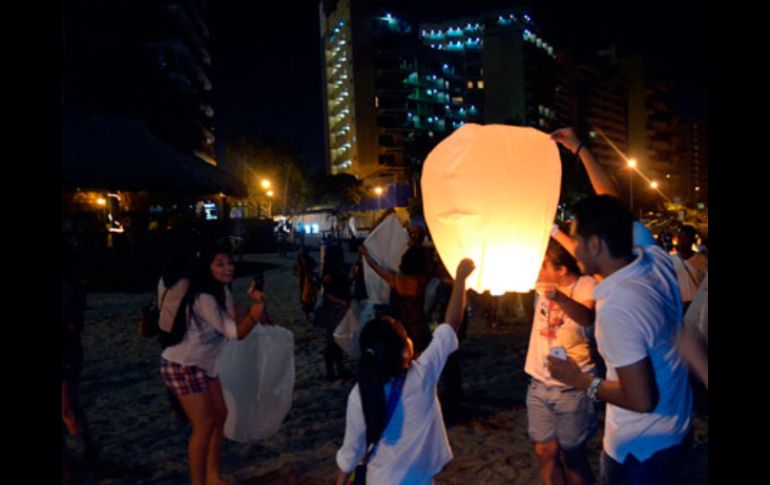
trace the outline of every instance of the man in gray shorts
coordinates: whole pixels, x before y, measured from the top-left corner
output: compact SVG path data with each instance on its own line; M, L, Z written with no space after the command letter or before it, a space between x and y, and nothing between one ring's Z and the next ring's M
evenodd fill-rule
M568 386L552 377L548 371L546 359L552 352L564 351L566 355L575 360L584 372L593 373L595 369L587 332L593 321L593 292L596 282L591 276L582 276L575 260L559 243L551 238L538 279L538 293L524 372L532 377L527 396L528 428L530 437L534 442L542 478L546 485L567 483L571 485L592 483L592 476L584 448L585 443L595 432L597 422L594 403L583 391Z

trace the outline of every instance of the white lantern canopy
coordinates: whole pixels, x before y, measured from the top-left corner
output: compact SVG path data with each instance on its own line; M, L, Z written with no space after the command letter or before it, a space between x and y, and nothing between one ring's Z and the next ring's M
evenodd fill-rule
M448 270L452 273L462 258L473 258L477 268L468 280L468 287L480 292L488 290L495 296L508 292L527 292L534 287L547 246L559 198L561 178L561 164L557 145L548 135L533 128L496 125L465 124L435 147L424 163L421 182L425 217L439 255Z

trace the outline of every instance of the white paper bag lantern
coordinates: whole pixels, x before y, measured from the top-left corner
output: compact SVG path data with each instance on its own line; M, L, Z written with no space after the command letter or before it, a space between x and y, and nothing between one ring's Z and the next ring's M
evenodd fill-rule
M533 288L545 253L559 198L561 175L561 165L557 146L548 135L533 128L493 125L465 124L433 149L424 163L421 182L425 217L439 255L448 270L452 273L462 258L473 258L477 268L468 280L468 287L480 292L487 290L497 296L509 291L526 292Z

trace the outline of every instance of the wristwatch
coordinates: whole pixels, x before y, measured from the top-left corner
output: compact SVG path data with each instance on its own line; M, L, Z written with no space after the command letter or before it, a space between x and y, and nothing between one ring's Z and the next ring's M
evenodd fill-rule
M587 396L594 401L599 401L599 398L597 396L598 388L603 380L599 377L595 377L591 382L588 389L586 391Z

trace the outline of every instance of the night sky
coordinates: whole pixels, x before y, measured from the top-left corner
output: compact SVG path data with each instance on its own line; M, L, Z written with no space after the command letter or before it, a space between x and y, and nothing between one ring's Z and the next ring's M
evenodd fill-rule
M323 138L319 3L314 0L261 1L253 0L209 0L206 16L210 32L209 48L212 58L210 77L213 84L211 95L216 129L218 157L222 158L226 141L237 128L250 125L261 135L277 138L297 148L306 162L320 168L323 163ZM708 89L709 13L702 4L692 1L649 0L641 2L593 1L588 2L545 0L532 2L531 17L542 28L544 37L559 47L567 47L577 58L615 43L622 53L642 53L658 64L664 76L684 82L689 97L684 101L687 108L705 115ZM63 56L63 83L68 103L89 102L116 111L139 115L144 94L140 85L142 42L140 26L148 20L127 1L69 0L63 4L65 30ZM414 16L433 20L469 16L520 3L495 0L442 1L432 0L398 0L392 3L407 5Z
M320 32L317 1L300 0L268 2L222 0L209 2L210 49L212 56L213 99L219 153L223 153L224 140L234 129L247 124L255 126L266 135L278 137L298 147L306 161L320 167L323 159L321 67L319 42ZM533 3L532 17L544 30L544 35L560 46L566 46L578 56L615 44L628 53L640 52L657 62L663 75L688 83L691 98L685 101L693 110L705 113L708 70L708 12L702 4L690 1L586 2L547 0ZM434 17L473 15L483 11L518 4L491 0L455 1L422 0L408 3L414 13Z

